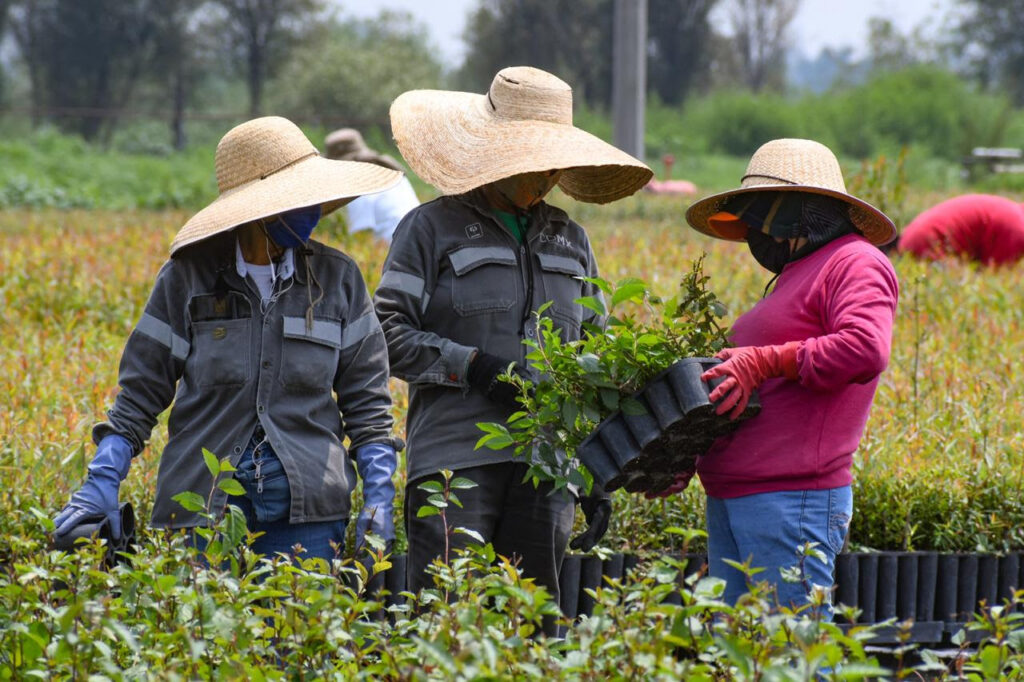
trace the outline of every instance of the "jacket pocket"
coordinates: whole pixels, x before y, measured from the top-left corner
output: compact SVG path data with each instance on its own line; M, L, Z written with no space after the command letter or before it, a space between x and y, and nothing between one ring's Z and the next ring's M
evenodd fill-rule
M195 322L192 325L192 348L194 356L194 368L198 385L202 387L233 385L242 385L249 380L250 367L251 319L220 319Z
M583 283L581 279L586 273L583 265L574 258L561 255L539 252L537 256L543 273L544 295L547 300L552 302L550 309L554 320L566 333L566 341L578 339L583 317L583 307L574 301L582 296Z
M339 320L315 319L311 329L307 329L305 317L283 316L283 337L279 381L287 391L299 393L325 393L331 390L337 369L342 336L342 324Z
M517 300L518 285L515 279L519 274L515 252L511 248L500 246L464 247L448 254L453 273L452 292L453 307L460 316L509 311Z

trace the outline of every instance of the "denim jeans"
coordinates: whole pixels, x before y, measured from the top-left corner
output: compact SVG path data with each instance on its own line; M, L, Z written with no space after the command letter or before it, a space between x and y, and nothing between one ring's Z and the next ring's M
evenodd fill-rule
M751 566L765 569L753 577L754 582L767 581L776 587L779 605L797 607L807 603L811 583L833 588L835 561L845 542L852 513L852 487L846 486L832 489L770 492L734 498L707 498L708 557L710 575L726 580L725 600L733 604L748 588L745 575L722 561L728 559L741 563L751 558ZM803 559L803 581L793 583L783 580L780 570L798 565L800 561L799 547L813 541L826 558L825 562L810 556ZM831 619L831 604L821 616Z
M229 500L244 512L249 530L262 533L252 544L253 551L270 557L278 553L293 554L293 546L300 544L304 550L300 558L319 557L329 561L340 555L344 544L347 519L333 521L293 524L289 522L291 498L287 475L279 459L263 436L261 428L256 433L243 453L236 468L235 477L246 491L246 495L235 497Z

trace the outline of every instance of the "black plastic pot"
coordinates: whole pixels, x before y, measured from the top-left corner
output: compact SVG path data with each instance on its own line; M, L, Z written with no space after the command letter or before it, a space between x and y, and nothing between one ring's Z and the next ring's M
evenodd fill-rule
M859 555L858 578L858 605L861 610L859 622L864 623L872 623L877 621L876 612L878 585L878 570L879 558L878 554L869 553Z
M67 551L74 551L79 540L96 537L106 541L106 547L105 564L110 567L119 562L124 561L123 553L134 553L136 536L136 522L133 508L130 502L124 502L120 504L121 527L121 536L114 538L109 519L104 515L86 518L66 534L59 536L54 536L53 542L56 549Z
M836 592L835 599L837 603L855 607L859 606L859 559L857 554L843 553L837 556L836 563Z
M1012 597L1015 591L1019 586L1020 554L1016 553L1011 553L1001 557L999 563L999 569L997 581L997 599L1000 604Z
M940 554L938 558L938 568L935 595L935 604L934 619L942 621L956 621L957 607L957 599L959 575L959 556L954 554Z
M897 556L898 565L897 578L896 611L895 616L901 621L916 619L919 576L920 560L921 556L917 553L904 553Z
M939 558L937 553L927 552L919 556L917 569L918 575L916 601L916 620L922 622L941 620L935 617L936 596L938 588L938 574Z
M738 419L730 420L727 415L716 415L708 397L716 382L708 383L700 379L702 372L722 361L710 358L688 358L679 361L652 379L643 389L633 396L635 402L645 408L643 414L629 414L620 410L607 417L577 449L577 456L607 491L623 488L631 492L659 492L672 483L676 473L693 471L697 457L707 451L715 439L736 429L745 420L757 414L761 408L755 394Z

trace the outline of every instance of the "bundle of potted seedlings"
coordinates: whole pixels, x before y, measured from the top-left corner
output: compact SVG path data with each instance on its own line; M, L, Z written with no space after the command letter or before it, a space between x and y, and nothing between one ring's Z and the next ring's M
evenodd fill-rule
M707 450L715 439L733 430L760 410L756 394L737 420L716 413L707 396L715 386L699 379L704 370L721 361L711 357L726 344L726 331L718 322L725 309L708 288L700 259L682 279L677 293L668 299L656 296L644 281L629 278L614 285L600 278L587 279L602 291L603 297L586 297L576 301L607 321L601 326L589 325L580 341L564 342L542 307L538 312L539 340L525 342L531 347L526 359L542 376L535 384L512 373L502 379L519 384L522 409L510 416L506 424L487 423L478 425L485 433L476 446L497 449L511 447L530 464L530 476L553 482L556 488L572 485L588 491L592 479L610 491L621 487L631 492L658 493L674 483L679 474L693 473L696 458Z

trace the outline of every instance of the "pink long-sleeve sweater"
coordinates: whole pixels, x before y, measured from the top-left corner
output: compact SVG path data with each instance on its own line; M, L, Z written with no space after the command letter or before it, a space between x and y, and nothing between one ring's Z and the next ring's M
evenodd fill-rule
M720 438L696 464L700 479L709 496L728 498L773 491L831 488L851 484L851 459L862 437L881 371L888 365L894 315L898 297L898 283L894 270L884 254L859 235L845 235L784 268L773 291L733 324L731 340L735 346L772 345L803 339L798 355L799 380L769 379L758 388L762 411L729 436Z

